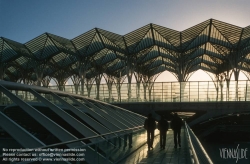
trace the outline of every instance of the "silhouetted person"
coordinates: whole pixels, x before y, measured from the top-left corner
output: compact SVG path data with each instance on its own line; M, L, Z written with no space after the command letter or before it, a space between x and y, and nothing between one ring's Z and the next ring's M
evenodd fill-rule
M153 148L154 134L155 129L156 127L156 123L154 119L152 118L152 114L148 114L148 118L146 119L144 123L144 127L147 131L147 138L148 150L150 150L150 148Z
M165 149L166 141L166 135L168 128L168 124L167 119L166 121L162 115L161 118L161 119L158 123L158 129L160 132L160 143L161 149Z
M175 147L176 149L178 144L180 148L181 146L181 142L180 137L181 127L183 124L182 119L176 114L178 113L175 113L173 118L171 122L171 126L174 132L174 141Z

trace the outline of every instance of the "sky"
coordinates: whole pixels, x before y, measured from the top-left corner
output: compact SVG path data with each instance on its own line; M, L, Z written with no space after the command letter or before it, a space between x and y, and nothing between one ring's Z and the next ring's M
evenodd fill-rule
M215 19L242 27L250 26L250 0L0 0L0 37L4 37L21 43L25 43L46 32L54 34L68 39L72 39L96 27L115 33L122 35L126 34L150 23L152 23L173 29L178 31L182 31L211 18ZM169 79L173 78L170 74ZM207 76L203 74L205 78Z

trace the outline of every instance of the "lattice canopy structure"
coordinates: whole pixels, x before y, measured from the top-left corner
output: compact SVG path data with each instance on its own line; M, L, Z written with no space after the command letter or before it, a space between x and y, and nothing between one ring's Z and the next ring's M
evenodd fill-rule
M159 74L166 70L172 73L180 82L185 81L196 71L200 69L205 71L212 75L218 76L232 71L236 76L236 81L240 70L244 72L250 78L250 26L243 28L213 19L210 19L187 29L181 32L154 24L149 24L124 35L117 34L97 28L88 31L70 40L65 38L48 33L45 33L23 44L3 37L0 38L0 79L8 81L22 81L29 84L47 85L51 78L55 79L58 85L63 85L70 77L74 83L80 84L85 79L87 82L103 75L109 79L115 79L119 82L124 76L131 80L131 75L134 74L138 80L151 81Z

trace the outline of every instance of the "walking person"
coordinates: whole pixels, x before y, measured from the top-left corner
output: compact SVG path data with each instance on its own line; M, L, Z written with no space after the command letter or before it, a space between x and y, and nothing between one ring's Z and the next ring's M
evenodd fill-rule
M160 132L160 145L161 149L165 149L166 141L166 136L168 128L168 121L163 118L165 117L161 116L161 119L158 123L158 129Z
M151 147L153 149L154 133L156 127L156 123L154 119L153 117L152 119L152 114L148 114L148 118L146 119L144 123L144 127L147 131L147 139L148 149L149 151Z
M180 148L181 147L181 143L180 136L181 128L183 124L182 119L177 115L179 114L175 113L173 118L171 122L171 126L174 132L174 144L175 144L174 148L178 148L177 147L178 144Z

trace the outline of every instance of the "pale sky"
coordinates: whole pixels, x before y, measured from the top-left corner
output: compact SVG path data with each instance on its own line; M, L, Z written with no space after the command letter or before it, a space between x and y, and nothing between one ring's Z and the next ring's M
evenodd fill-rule
M115 33L122 35L126 34L143 26L152 23L180 31L182 31L195 25L211 18L215 19L242 27L250 26L250 0L0 0L0 37L4 37L21 43L25 43L46 32L54 34L68 39L72 39L96 27ZM158 81L177 81L169 72L166 75L161 75L157 80ZM210 76L200 73L197 79L206 79ZM198 80L191 77L191 80ZM165 77L161 80L161 76Z

